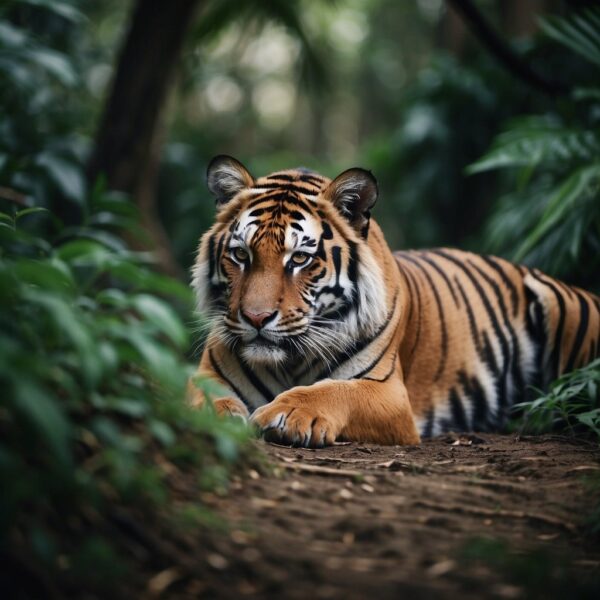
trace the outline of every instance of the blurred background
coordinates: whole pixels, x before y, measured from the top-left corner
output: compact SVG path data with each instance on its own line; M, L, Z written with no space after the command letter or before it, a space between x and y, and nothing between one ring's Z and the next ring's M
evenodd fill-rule
M594 2L550 0L481 0L474 2L367 0L219 0L176 0L163 5L151 2L2 0L0 35L1 121L0 180L8 195L17 194L29 205L50 207L63 223L78 223L93 189L124 191L139 211L142 237L135 235L136 246L156 251L159 270L185 280L199 237L212 221L214 205L205 188L205 164L216 153L234 154L258 176L276 169L304 165L331 177L355 164L372 170L380 182L381 195L375 214L393 248L452 245L524 260L575 283L594 286L599 253L598 211L560 216L561 230L557 235L554 226L515 256L515 251L544 216L550 192L586 157L597 157L598 99L592 93L574 100L572 92L598 83L598 63L589 47L568 48L541 18L567 15ZM497 135L513 127L509 155L467 175L466 168L489 150ZM588 202L578 197L572 209ZM583 139L564 139L579 132Z

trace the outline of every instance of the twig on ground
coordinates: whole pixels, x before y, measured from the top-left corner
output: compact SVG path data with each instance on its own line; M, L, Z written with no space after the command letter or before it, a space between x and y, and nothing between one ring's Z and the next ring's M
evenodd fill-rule
M564 529L570 533L577 534L578 528L575 524L553 516L522 511L514 511L502 509L489 509L478 507L455 505L444 505L422 500L419 500L413 505L445 512L455 512L469 515L489 517L500 517L529 520Z
M355 478L362 476L362 473L354 470L344 469L338 469L327 467L298 463L289 463L281 462L278 466L288 470L326 476L334 476Z

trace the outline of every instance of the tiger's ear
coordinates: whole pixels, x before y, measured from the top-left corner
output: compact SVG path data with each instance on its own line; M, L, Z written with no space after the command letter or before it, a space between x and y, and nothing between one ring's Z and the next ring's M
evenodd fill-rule
M329 199L342 215L363 238L367 239L370 217L370 210L374 205L378 196L378 190L377 181L370 171L359 168L352 168L345 171L333 180L324 193L325 198Z
M218 155L212 159L207 168L207 184L210 191L216 198L217 206L221 206L227 203L239 192L244 189L254 185L254 179L245 167L233 157L225 155Z

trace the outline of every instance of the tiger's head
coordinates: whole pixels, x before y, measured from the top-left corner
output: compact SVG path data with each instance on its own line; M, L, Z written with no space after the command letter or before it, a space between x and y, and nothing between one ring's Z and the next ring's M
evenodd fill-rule
M207 168L208 187L217 200L216 222L202 238L193 272L193 286L197 292L199 312L209 315L213 335L231 347L249 364L283 365L322 356L325 360L375 331L386 319L387 310L384 278L380 264L368 243L370 212L377 198L377 184L370 172L357 168L347 170L332 181L306 169L282 171L255 180L241 163L229 156L216 156Z

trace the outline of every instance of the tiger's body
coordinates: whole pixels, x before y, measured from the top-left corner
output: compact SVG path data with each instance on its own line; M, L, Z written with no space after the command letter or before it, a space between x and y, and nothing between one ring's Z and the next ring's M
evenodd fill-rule
M371 174L358 168L346 171L333 181L305 170L284 171L254 180L241 164L228 157L217 157L209 168L209 185L219 205L216 223L202 239L193 277L201 310L212 310L214 319L199 370L230 390L214 402L218 411L252 418L269 439L305 446L319 446L343 439L388 443L417 443L420 438L451 430L497 430L505 424L511 406L525 397L529 386L543 387L562 373L583 365L600 354L600 299L589 293L563 284L534 269L511 264L503 259L448 249L392 253L370 213L378 192ZM197 403L203 401L200 391L194 391Z

